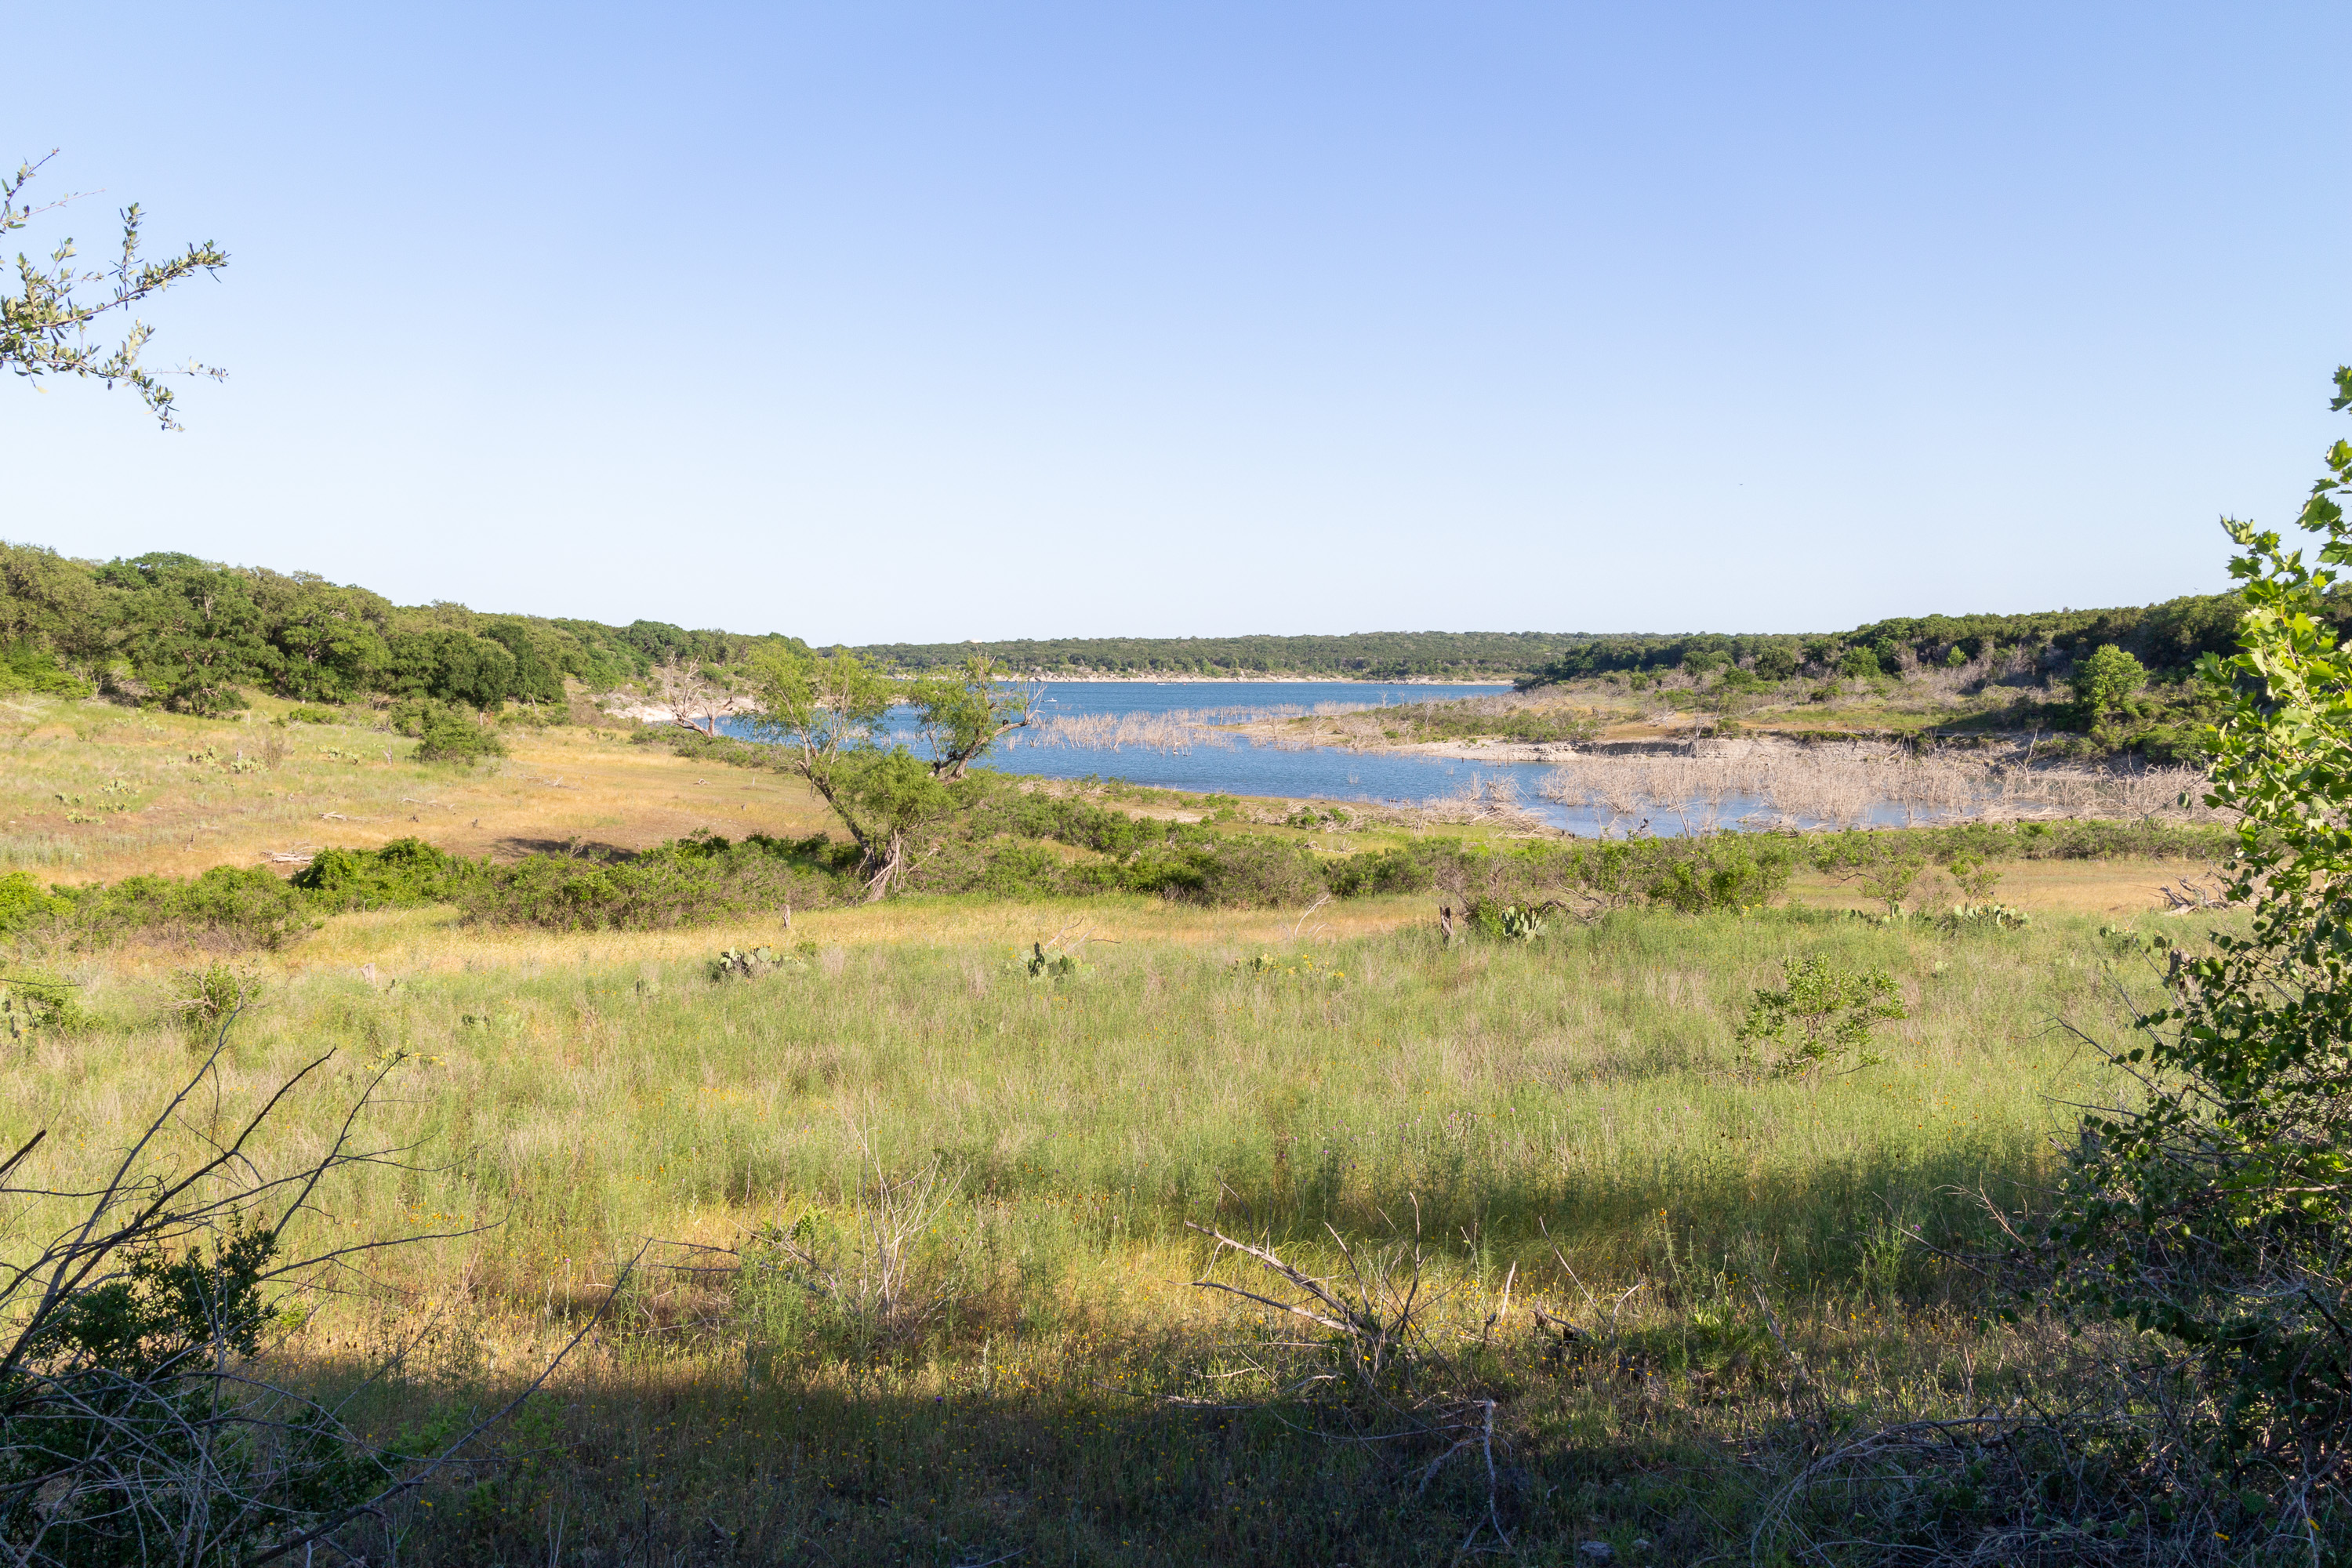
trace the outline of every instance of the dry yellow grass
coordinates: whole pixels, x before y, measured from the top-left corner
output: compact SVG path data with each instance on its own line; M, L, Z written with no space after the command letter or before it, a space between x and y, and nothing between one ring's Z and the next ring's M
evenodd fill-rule
M2198 875L2201 868L2178 860L2120 858L2105 860L2047 860L2004 862L1995 897L2000 902L2037 914L2134 915L2168 908L2161 888ZM1810 870L1791 879L1789 901L1816 908L1869 910L1879 907L1861 883L1839 881ZM1948 902L1958 901L1954 889L1932 871L1921 878L1917 894Z
M704 827L735 839L755 831L795 837L823 829L827 817L800 782L777 774L692 763L658 749L631 745L613 732L568 728L506 732L511 756L471 770L413 763L414 741L355 725L270 724L289 705L261 699L246 721L209 721L127 710L106 701L0 700L0 869L30 869L58 881L110 880L139 872L194 873L218 865L250 866L331 844L367 847L411 835L456 854L510 858L577 841L634 850Z

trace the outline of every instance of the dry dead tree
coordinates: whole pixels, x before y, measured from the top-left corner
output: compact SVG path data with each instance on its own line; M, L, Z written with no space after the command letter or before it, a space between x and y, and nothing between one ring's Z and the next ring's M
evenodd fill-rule
M703 673L701 667L672 658L653 668L649 678L655 694L655 705L667 711L673 726L716 738L718 721L736 711L736 703L724 689Z
M1411 1247L1409 1265L1402 1247L1391 1247L1368 1259L1327 1225L1353 1279L1353 1291L1337 1277L1312 1277L1281 1259L1271 1248L1236 1240L1214 1229L1187 1220L1186 1226L1216 1241L1208 1266L1211 1270L1226 1249L1248 1257L1302 1293L1300 1300L1286 1302L1222 1281L1205 1278L1192 1281L1195 1287L1226 1292L1329 1330L1344 1342L1342 1361L1349 1379L1369 1394L1383 1391L1398 1357L1413 1355L1426 1336L1425 1313L1430 1302L1423 1297L1423 1258L1417 1235Z
M1487 775L1474 773L1469 780L1452 796L1434 796L1423 803L1420 810L1423 822L1487 822L1520 828L1539 828L1547 826L1541 817L1520 805L1517 778L1508 773Z

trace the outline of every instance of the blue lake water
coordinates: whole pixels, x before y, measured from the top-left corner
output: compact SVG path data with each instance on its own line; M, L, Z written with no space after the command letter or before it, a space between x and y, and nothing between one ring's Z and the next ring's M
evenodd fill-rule
M1310 710L1323 702L1356 706L1410 703L1493 695L1511 689L1505 684L1425 685L1263 681L1050 683L1040 704L1047 742L1019 734L990 752L982 765L1011 773L1062 778L1097 776L1193 793L1412 805L1462 793L1472 782L1512 778L1520 805L1557 826L1590 835L1599 826L1585 812L1539 798L1536 785L1553 765L1274 746L1237 737L1225 743L1194 743L1183 751L1134 741L1086 744L1053 736L1056 721L1164 720L1171 715L1208 715L1232 721L1268 710ZM908 732L901 737L919 752L918 738ZM730 723L729 730L750 738L741 725Z

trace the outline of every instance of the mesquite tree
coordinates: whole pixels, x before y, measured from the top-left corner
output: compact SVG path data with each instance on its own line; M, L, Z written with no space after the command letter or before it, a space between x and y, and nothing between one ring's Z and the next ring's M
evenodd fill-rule
M2228 1468L2265 1461L2303 1493L2338 1479L2352 1440L2352 658L2324 615L2352 546L2340 498L2352 493L2352 443L2336 441L2297 521L2322 540L2315 563L2247 523L2227 521L2244 609L2236 655L2204 658L2200 672L2221 705L2208 804L2242 813L2229 871L2231 899L2252 905L2251 925L2219 930L2196 955L2173 949L2165 1005L2141 1016L2137 1044L2116 1056L2142 1085L2133 1103L2084 1115L2048 1239L2062 1300L2138 1328L2200 1393L2191 1435ZM2335 410L2352 408L2352 367L2337 371Z
M757 707L754 731L783 749L791 770L800 774L841 820L860 849L870 900L885 897L908 868L911 834L949 809L952 798L928 768L900 747L888 744L882 726L899 695L898 687L842 649L827 657L805 657L787 647L765 651L752 662Z
M161 374L140 363L154 329L132 316L113 343L92 341L92 330L110 314L131 310L199 271L214 275L228 259L212 242L189 246L181 255L153 260L141 258L142 210L134 203L120 212L123 236L112 263L94 270L77 262L78 247L69 236L53 246L46 259L16 255L17 286L14 293L0 293L0 365L25 378L64 374L136 389L165 430L180 428L173 416L174 392L159 379L159 374L225 376L223 370L194 362ZM12 176L0 177L0 234L15 232L72 201L71 195L38 205L19 199L47 157L21 164Z
M1032 724L1044 688L1043 677L1036 672L1017 680L985 655L974 655L949 677L921 677L909 683L906 697L917 710L919 726L932 752L931 772L937 776L951 780L962 777L968 766L1004 735Z
M788 647L768 649L753 660L754 731L784 749L791 770L799 773L843 822L860 849L869 900L885 897L911 867L913 836L951 811L956 800L949 786L1003 734L1031 722L1041 682L1006 683L990 661L975 657L952 678L925 678L902 687L840 648L826 657L804 656ZM888 715L903 703L934 753L928 763L891 741L885 729Z

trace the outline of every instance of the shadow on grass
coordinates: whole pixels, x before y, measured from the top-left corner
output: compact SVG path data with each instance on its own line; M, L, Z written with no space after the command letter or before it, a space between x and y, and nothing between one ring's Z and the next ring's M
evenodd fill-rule
M511 837L497 840L496 847L500 853L520 858L534 855L545 855L573 858L599 865L629 864L640 858L640 851L614 844L574 838L562 839Z
M1749 1511L1759 1486L1719 1443L1642 1414L1638 1383L1622 1392L1630 1421L1527 1357L1524 1370L1498 1366L1497 1394L1526 1372L1490 1477L1478 1447L1455 1452L1422 1485L1453 1434L1362 1443L1317 1434L1303 1406L1234 1411L1188 1407L1068 1379L1056 1386L1021 1386L1030 1373L1008 1369L994 1385L926 1395L891 1388L903 1375L874 1371L857 1386L632 1378L623 1386L568 1389L526 1416L466 1479L426 1490L396 1515L399 1560L414 1564L626 1563L1349 1563L1363 1568L1452 1561L1474 1534L1491 1551L1497 1520L1522 1563L1571 1563L1579 1542L1608 1539L1623 1557L1641 1537L1675 1562L1732 1544L1721 1523ZM382 1415L406 1427L432 1420L433 1410L415 1403ZM352 1542L375 1560L384 1542Z

